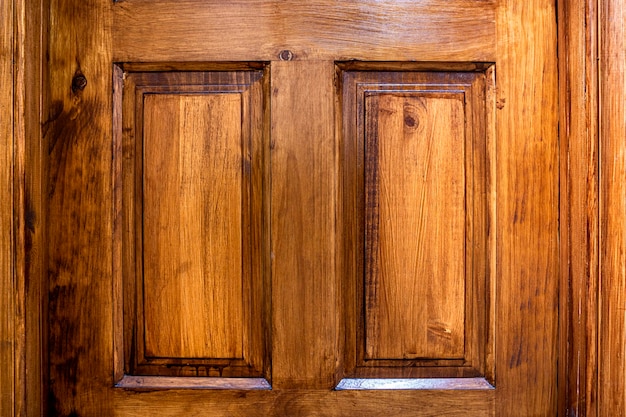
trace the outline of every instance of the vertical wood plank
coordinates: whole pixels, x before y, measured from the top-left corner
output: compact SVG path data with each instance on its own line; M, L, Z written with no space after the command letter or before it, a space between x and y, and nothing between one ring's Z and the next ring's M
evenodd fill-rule
M336 179L336 160L334 116L335 94L334 84L335 70L332 61L293 61L273 63L271 77L272 98L271 165L271 241L273 310L272 325L272 378L274 388L331 388L334 383L335 362L337 357L337 283L335 266L336 236L335 231Z
M560 139L561 261L559 379L559 416L597 417L597 318L599 233L598 170L598 74L597 52L598 20L597 0L577 0L573 1L559 1L559 40Z
M50 380L48 414L61 416L76 415L112 415L111 402L108 398L113 381L112 298L112 218L113 212L111 186L112 142L111 134L112 96L112 66L110 46L110 9L112 2L93 0L78 2L70 0L49 0L50 23L55 29L48 32L47 90L44 140L48 162L46 197L47 201L46 245L47 249L47 274L49 293L49 327L48 348Z
M366 98L365 168L366 174L366 244L366 357L370 359L464 358L465 304L465 126L463 94L422 93L422 97L380 93Z
M13 0L13 14L9 14L13 20L13 42L14 76L13 115L14 154L13 164L14 180L13 229L14 237L15 333L14 369L15 383L14 411L16 416L42 415L46 413L45 407L46 358L47 347L43 335L45 331L45 303L47 291L43 277L44 265L44 204L42 193L44 187L43 170L45 164L43 157L41 109L43 90L43 58L47 43L42 37L48 27L46 11L43 0Z
M556 414L557 386L557 328L559 263L558 218L558 174L556 12L554 0L515 1L505 0L500 2L497 19L497 154L497 261L496 390L496 416L552 416Z
M598 416L626 416L626 210L626 142L624 138L626 126L626 6L622 0L608 0L599 3L600 27L599 55L600 63L600 144L601 154L600 217L601 221L600 276L598 371Z
M143 210L144 306L146 355L160 357L213 358L243 358L243 352L243 232L243 175L241 95L237 93L201 95L147 95L144 100L143 188L144 192Z
M0 188L0 346L0 415L9 417L14 415L15 391L15 365L16 343L15 331L16 313L15 304L17 292L13 259L13 172L14 133L13 129L14 119L13 106L14 84L15 79L13 70L14 52L14 1L8 0L0 3Z

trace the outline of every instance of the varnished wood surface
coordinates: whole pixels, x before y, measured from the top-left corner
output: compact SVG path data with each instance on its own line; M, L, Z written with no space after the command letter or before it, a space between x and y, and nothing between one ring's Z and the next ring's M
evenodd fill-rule
M206 416L208 412L215 416L254 417L312 416L338 417L353 416L376 417L383 413L395 416L418 417L483 417L492 416L495 390L465 390L462 397L454 390L415 391L410 393L400 390L353 390L337 391L315 390L234 391L226 392L170 391L132 393L118 390L115 394L116 401L120 404L114 415L122 417L138 417L147 415L170 416Z
M13 106L14 80L15 80L13 63L14 55L13 1L4 1L0 6L0 16L8 16L12 18L2 18L0 30L0 229L1 233L0 238L0 415L9 417L14 415L14 409L16 389L14 372L16 363L14 359L16 344L15 326L16 322L16 305L17 287L15 281L13 238L13 166L14 138L13 125L14 121Z
M204 95L159 94L144 96L143 141L143 302L145 353L148 357L209 358L243 358L244 333L243 312L243 224L245 209L243 198L242 117L242 99L239 93Z
M626 417L626 317L624 313L626 305L626 144L625 138L626 128L626 8L623 1L608 0L599 4L600 25L599 29L600 91L600 171L600 265L598 339L598 416Z
M419 71L425 67L417 66L413 72L382 71L380 64L359 63L357 71L341 71L343 146L342 150L344 259L345 347L344 376L367 378L411 377L416 378L485 376L493 380L493 329L492 269L494 244L486 234L495 227L494 204L488 196L494 193L489 166L495 166L488 144L493 141L493 68L487 67L485 72ZM457 319L457 343L452 354L444 324L446 316ZM421 353L409 352L421 343ZM429 111L432 103L439 105L436 112ZM350 63L339 68L356 68ZM380 101L384 99L388 102L381 109Z
M497 253L496 374L496 416L553 416L557 412L557 328L559 264L558 181L559 170L557 128L557 80L556 17L555 2L548 0L519 1L507 0L500 3L497 20L497 109L496 178L497 221L496 236Z
M266 178L271 181L271 339L273 392L160 390L148 392L112 388L114 356L112 251L113 221L120 221L112 196L112 183L111 99L113 58L153 61L275 59L276 53L260 52L258 44L244 42L227 51L214 40L226 38L223 31L198 39L149 20L150 16L173 16L172 25L206 35L219 26L191 24L208 13L201 8L192 14L185 2L162 13L158 3L135 1L119 2L57 0L49 6L56 31L50 31L46 112L49 116L45 139L49 168L46 192L48 221L46 236L49 300L50 415L177 415L212 414L307 415L318 413L330 415L378 415L381 409L407 415L464 415L551 416L556 409L556 361L557 199L555 22L552 2L535 0L523 4L510 0L499 5L497 39L477 37L477 47L467 48L468 33L462 31L449 43L441 31L453 26L427 27L437 37L408 35L412 48L351 45L345 54L322 43L309 56L300 52L301 44L289 36L289 25L302 23L302 15L286 24L280 49L294 49L282 57L295 60L271 62L271 169ZM498 280L496 390L457 392L451 391L337 392L331 390L340 378L342 355L342 290L340 282L341 218L338 214L341 129L336 126L335 59L361 58L373 60L441 60L458 61L493 58L494 44L498 79L497 195L498 215L495 231L498 256ZM151 44L147 38L111 39L112 32L130 34L131 29L166 38L174 35L177 43ZM110 28L112 14L142 6L145 12L115 28ZM471 2L479 12L456 16L476 23L495 6L490 2ZM456 4L397 2L404 7L414 3L449 11ZM224 21L240 4L225 5ZM394 21L415 29L416 21ZM260 25L254 37L263 38L264 25ZM325 41L319 29L310 35ZM329 10L315 12L326 19ZM373 21L388 14L381 12Z
M160 72L126 72L116 65L114 130L115 134L114 161L118 161L114 174L117 190L116 203L122 219L116 228L115 261L116 347L119 357L116 379L122 378L124 366L127 373L141 375L233 377L261 376L269 362L266 358L267 282L263 269L267 261L265 197L263 192L267 120L264 111L267 77L260 71Z
M331 0L317 0L304 2L293 0L278 2L271 0L237 1L230 2L194 0L177 1L163 0L156 2L143 0L119 1L113 8L115 25L119 30L114 31L114 60L122 61L262 61L279 60L280 51L287 50L292 51L293 59L427 61L474 61L493 62L495 57L493 38L495 34L495 1L435 0L420 2L386 0L380 1L342 2Z
M365 96L365 158L366 258L365 355L366 359L459 358L464 357L465 337L465 139L464 96L460 93L378 93Z
M111 135L112 101L112 64L110 52L110 2L91 0L78 4L70 0L59 0L49 3L49 22L55 29L46 33L48 63L45 72L48 88L44 95L46 121L43 140L47 164L45 188L47 221L45 242L47 250L45 276L48 292L47 356L49 373L48 391L46 397L47 415L111 415L111 394L113 363L112 245L113 215Z
M42 151L43 143L41 139L43 62L42 57L47 43L41 39L47 27L42 1L9 0L13 5L13 11L0 16L2 23L13 27L13 135L13 203L14 269L12 273L15 308L14 323L14 398L13 407L16 416L44 415L47 395L47 365L45 359L47 347L43 333L45 333L47 287L43 277L45 249L43 241L45 225L42 192L45 187L43 169L45 162Z
M295 61L273 63L271 71L272 80L271 181L272 336L272 383L278 389L317 388L333 389L335 382L336 362L338 342L339 301L335 259L338 246L336 241L337 169L335 127L334 123L335 93L334 81L335 67L333 62Z
M598 38L598 2L594 0L559 1L559 24L560 120L560 144L561 255L559 381L559 416L597 417L597 323L599 231L598 170Z

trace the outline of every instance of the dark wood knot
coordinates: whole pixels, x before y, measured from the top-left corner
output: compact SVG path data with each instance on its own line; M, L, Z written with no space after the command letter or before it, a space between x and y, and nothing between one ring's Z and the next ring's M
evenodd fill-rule
M73 93L77 93L77 91L83 91L87 85L87 81L86 77L82 74L79 73L74 76L72 80L72 84L71 88Z

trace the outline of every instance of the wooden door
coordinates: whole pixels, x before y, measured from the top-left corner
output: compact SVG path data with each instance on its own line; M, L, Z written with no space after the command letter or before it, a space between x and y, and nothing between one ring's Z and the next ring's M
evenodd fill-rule
M43 157L46 180L37 225L42 225L43 251L33 253L33 262L41 262L47 284L45 362L46 414L63 416L114 415L271 415L552 416L556 413L558 237L558 178L556 74L556 19L553 1L475 0L295 1L51 0L47 22Z

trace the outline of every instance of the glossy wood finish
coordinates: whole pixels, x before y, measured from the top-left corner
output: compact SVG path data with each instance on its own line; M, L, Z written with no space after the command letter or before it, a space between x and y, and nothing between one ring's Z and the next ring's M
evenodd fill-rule
M560 142L561 258L560 306L559 397L559 416L594 417L599 415L597 411L597 321L599 233L599 211L598 188L599 183L598 126L598 13L596 0L559 1L559 19L560 127Z
M47 47L49 61L46 67L47 90L44 96L46 124L43 132L47 165L45 188L47 218L45 240L47 251L45 268L49 302L48 349L49 387L47 395L47 414L65 416L73 413L85 415L112 415L111 393L113 364L112 237L114 219L112 191L112 65L110 49L110 2L91 0L78 4L65 0L54 0L49 3L49 22L54 23L56 30L48 32ZM73 395L79 392L90 395Z
M488 142L493 141L491 113L496 106L488 92L493 68L475 72L424 72L416 71L394 72L376 71L361 64L362 71L342 71L343 164L344 226L345 250L344 269L344 302L347 308L345 376L376 377L493 376L493 369L485 370L485 357L493 353L493 321L489 316L493 301L487 288L492 280L488 266L494 253L486 232L495 226L488 196L493 193L490 183Z
M13 321L14 329L13 352L14 366L13 370L14 384L13 410L15 416L42 415L46 413L47 383L47 344L43 335L46 331L46 311L47 288L43 277L45 248L43 243L45 220L42 191L45 187L43 170L45 165L42 139L43 58L47 42L41 38L47 27L47 20L41 0L30 1L15 0L7 2L13 5L12 12L1 15L2 23L14 28L13 45L13 138L12 142L13 152L12 164L0 168L11 170L13 178L13 208L12 219L14 243L13 259L14 268L11 273L14 301Z
M114 26L125 29L114 32L114 59L119 62L132 61L261 61L278 60L282 50L292 51L292 59L318 60L423 61L474 61L493 62L495 55L494 45L496 0L473 0L381 1L342 2L333 0L317 0L304 2L291 0L281 2L279 8L274 0L235 1L226 3L219 1L187 0L183 1L165 0L154 2L147 0L129 0L118 3L114 9ZM233 27L238 29L228 37L228 42L214 42ZM158 34L153 33L158 26Z
M344 417L349 414L367 417L376 417L383 413L400 416L441 417L484 417L493 416L495 390L465 390L460 396L457 390L417 390L410 392L399 390L348 390L340 391L318 390L228 391L223 392L187 390L189 391L171 390L139 393L117 390L115 400L118 405L115 415L123 417L141 417L147 414L162 417L172 417L181 415L198 416L206 415L243 417L256 416L308 416L317 414L327 417Z
M500 3L497 20L497 99L496 190L497 212L496 243L497 247L496 324L496 416L550 416L556 414L557 382L557 323L559 264L558 182L559 168L557 132L558 111L557 100L556 10L554 1L544 0L523 2L508 0Z
M242 193L242 142L241 97L237 94L189 95L153 94L144 96L143 119L143 237L143 314L146 357L203 358L225 358L242 359L244 342L243 287L242 220L245 209Z
M337 165L334 109L336 97L334 84L335 64L329 61L274 62L271 68L272 80L271 180L272 314L272 382L275 389L304 388L332 389L337 381L335 376L338 344L340 306L336 259L338 249L336 225L337 187Z
M465 225L464 96L459 93L435 93L410 96L390 93L370 94L365 99L366 174L365 203L367 223L366 238L366 263L365 359L461 358L464 353L465 259L464 252Z
M599 29L600 43L599 47L600 71L600 115L599 119L601 172L600 177L600 265L598 339L598 416L626 416L626 317L624 313L626 304L626 145L624 138L626 130L626 14L626 7L622 1L610 0L599 3L600 25Z
M122 119L115 121L114 129L118 143L114 160L125 161L116 167L115 180L123 186L116 198L122 210L120 259L117 280L122 282L115 303L124 306L123 322L116 322L124 349L125 372L133 375L260 376L264 373L265 349L264 333L266 281L263 277L263 263L267 258L264 240L263 181L265 137L263 71L201 72L126 72L119 68L115 106Z
M0 121L0 176L0 237L0 415L7 416L13 416L16 391L14 373L16 364L14 360L16 337L15 333L16 313L16 290L13 257L14 250L13 245L13 174L14 136L13 130L14 120L13 108L14 80L14 59L13 40L14 34L13 19L2 19L0 31ZM0 6L0 16L13 16L13 1L4 1Z
M218 25L193 25L194 19L209 16L197 2L183 2L161 14L158 3L129 0L125 2L56 0L49 5L55 30L49 32L45 113L51 117L45 127L47 216L45 268L49 286L49 415L173 415L214 414L311 415L379 414L381 408L404 415L553 415L556 408L556 311L557 187L556 120L555 15L552 1L534 0L524 4L511 0L498 4L494 34L492 2L398 2L394 4L428 16L427 31L406 31L411 47L386 46L387 36L397 39L398 23L415 28L419 19L394 20L381 7L389 3L361 2L373 23L386 21L381 36L364 37L369 43L346 42L345 19L338 19L337 48L326 43L328 16L347 17L340 2L273 5L271 15L289 14L276 24L270 17L254 31L236 30L212 32ZM498 73L497 111L487 112L492 121L497 119L497 150L486 170L497 175L497 193L484 196L497 203L497 224L488 237L497 247L497 280L498 308L488 313L497 318L496 390L332 391L342 375L343 347L342 302L343 222L338 210L342 197L340 151L343 138L336 114L335 61L355 58L382 61L438 60L443 61L495 60ZM112 122L121 116L113 111L111 92L120 82L111 83L114 59L150 61L163 71L174 61L191 60L202 62L239 60L270 59L271 170L263 174L271 184L271 254L271 317L272 391L180 390L139 391L114 387L114 364L118 362L113 323L123 312L114 300L115 247L121 214L111 194L122 184L111 174L120 162L113 158ZM497 37L475 37L477 47L467 48L468 25ZM223 9L219 23L233 24L232 13L243 6L234 2ZM164 48L129 35L135 30L163 40ZM270 27L267 52L256 44ZM131 20L119 20L134 7L144 8ZM297 37L304 33L316 34L308 44ZM253 9L255 22L267 15ZM455 38L440 36L454 30ZM311 7L319 7L314 17L310 16ZM166 39L183 34L175 43ZM454 66L443 62L440 71ZM485 26L475 24L487 16Z

